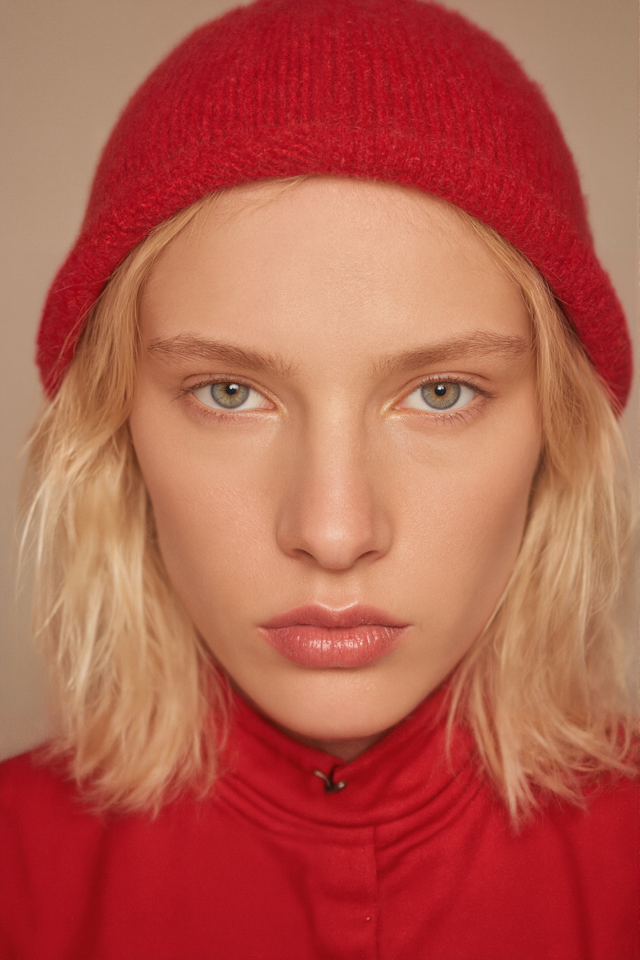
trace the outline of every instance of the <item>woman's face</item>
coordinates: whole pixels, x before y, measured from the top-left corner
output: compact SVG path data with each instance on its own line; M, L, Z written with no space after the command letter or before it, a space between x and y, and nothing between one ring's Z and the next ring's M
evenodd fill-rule
M154 509L162 555L172 584L217 661L259 710L296 736L350 758L407 715L444 680L477 639L508 581L520 544L541 444L529 318L518 288L499 268L472 227L447 206L413 190L391 185L314 177L292 186L251 185L231 190L165 248L146 285L141 306L141 346L137 389L130 421L133 440Z

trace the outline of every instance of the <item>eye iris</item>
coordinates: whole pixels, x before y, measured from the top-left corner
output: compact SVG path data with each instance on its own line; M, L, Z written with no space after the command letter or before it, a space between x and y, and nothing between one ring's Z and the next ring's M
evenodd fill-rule
M460 384L453 382L442 382L438 383L431 383L423 385L421 389L421 393L424 400L430 407L441 410L450 408L456 403L459 398L461 391Z
M211 386L211 393L212 397L217 404L223 407L230 409L236 408L242 405L246 400L249 394L249 388L242 384L227 382L229 383L216 383Z

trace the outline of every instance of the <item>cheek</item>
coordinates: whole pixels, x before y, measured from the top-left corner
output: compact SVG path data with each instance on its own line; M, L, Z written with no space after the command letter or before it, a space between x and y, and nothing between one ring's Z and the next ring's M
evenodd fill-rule
M469 429L454 435L444 432L427 445L421 435L405 432L400 438L399 453L404 465L402 484L403 527L399 534L398 566L408 572L414 583L415 613L420 616L424 634L438 643L442 656L452 657L451 667L482 631L509 579L520 548L528 509L531 487L539 460L540 433L536 415L535 393L532 383L508 409L495 407L485 419L472 423Z
M473 636L483 627L507 583L519 551L527 515L531 486L539 458L538 436L535 428L510 438L510 443L488 444L475 450L472 456L458 458L445 469L434 470L432 487L427 495L416 496L412 520L412 536L416 552L426 544L432 573L431 582L439 591L438 608L442 615L443 634Z
M496 460L494 463L478 464L463 470L440 489L439 505L433 507L440 525L447 530L447 539L453 552L476 556L477 562L483 566L500 555L503 546L509 553L520 542L536 461L521 463L511 466Z
M255 576L267 561L267 541L264 534L269 522L265 505L271 485L267 466L258 445L247 445L253 456L232 455L222 443L214 456L208 454L206 441L197 437L195 442L185 442L181 431L171 431L138 413L131 420L131 430L138 459L152 503L160 549L169 578L196 622L230 605L233 592L246 589L246 578Z

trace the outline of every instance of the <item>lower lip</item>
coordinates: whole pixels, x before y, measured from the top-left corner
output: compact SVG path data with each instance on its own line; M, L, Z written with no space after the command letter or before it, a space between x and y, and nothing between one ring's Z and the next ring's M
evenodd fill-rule
M379 659L397 646L406 628L372 624L346 628L329 628L307 625L298 625L275 628L261 627L260 631L270 645L285 658L302 666L314 668L353 668L360 667Z

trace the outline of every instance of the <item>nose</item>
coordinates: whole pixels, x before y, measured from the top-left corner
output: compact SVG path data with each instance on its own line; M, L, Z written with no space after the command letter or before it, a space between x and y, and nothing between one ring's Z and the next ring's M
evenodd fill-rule
M277 539L280 549L290 556L311 559L324 570L345 571L362 561L372 561L384 555L391 545L392 526L380 480L380 471L376 471L376 457L368 448L363 430L342 428L335 424L307 431L302 442L296 444L295 455L287 457L285 491L277 519Z

